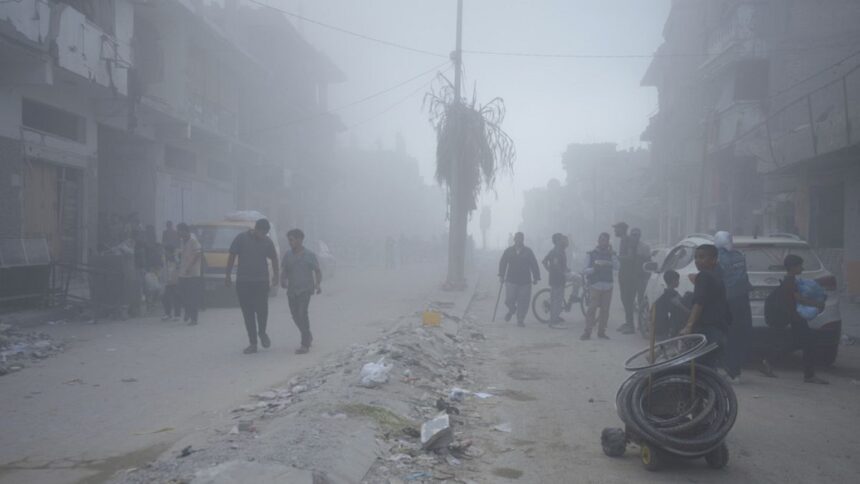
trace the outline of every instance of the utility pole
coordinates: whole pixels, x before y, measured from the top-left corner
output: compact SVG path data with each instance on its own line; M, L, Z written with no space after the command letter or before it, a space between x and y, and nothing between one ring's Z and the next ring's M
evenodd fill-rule
M449 248L448 253L448 271L446 287L453 290L466 288L464 271L465 261L465 248L467 215L462 206L462 195L460 171L459 150L455 150L455 155L453 160L451 184L449 188L450 192ZM463 0L457 0L456 48L451 54L451 58L454 63L455 72L454 85L454 105L455 119L459 119L459 105L461 101L462 46L462 20ZM458 141L462 141L462 137L458 136Z

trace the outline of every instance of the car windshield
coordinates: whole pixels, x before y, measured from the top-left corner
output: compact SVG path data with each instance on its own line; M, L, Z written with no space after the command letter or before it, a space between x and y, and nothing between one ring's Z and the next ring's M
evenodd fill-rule
M247 230L247 227L237 226L206 225L208 226L200 226L196 227L198 239L204 250L217 251L227 251L237 235Z
M751 246L747 247L736 247L746 255L747 267L749 272L784 272L783 261L786 255L793 254L800 256L804 261L804 269L807 271L814 271L821 270L822 266L820 261L810 248L806 247L790 246Z
M666 258L663 264L662 271L664 272L668 270L681 270L692 262L694 255L694 248L687 246L679 246L672 250Z

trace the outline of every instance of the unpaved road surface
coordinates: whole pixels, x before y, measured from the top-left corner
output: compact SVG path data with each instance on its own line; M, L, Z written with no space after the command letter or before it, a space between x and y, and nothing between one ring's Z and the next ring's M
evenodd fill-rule
M530 318L524 329L500 320L490 324L497 287L493 277L485 277L469 314L483 324L486 342L483 347L485 362L478 367L479 376L487 386L508 389L517 398L500 398L497 404L486 404L485 418L510 423L511 433L491 433L497 440L480 463L488 482L559 483L681 482L772 483L857 483L860 467L856 452L860 447L860 347L843 346L835 368L820 373L832 382L828 387L802 383L799 358L790 359L779 371L780 379L761 377L753 367L746 370L739 385L735 387L739 402L739 418L727 440L730 451L730 464L720 472L708 468L703 459L678 462L657 473L648 473L639 462L637 447L630 445L624 458L606 458L600 447L600 432L605 427L622 427L613 407L616 390L626 376L622 361L646 344L637 336L622 336L614 330L623 318L616 296L610 325L610 340L579 341L585 319L577 311L566 314L570 329L551 329Z
M269 333L273 342L272 348L251 356L240 353L248 343L238 308L210 309L202 313L199 326L189 327L179 322L163 322L157 317L94 324L76 323L38 328L69 342L66 352L23 371L0 378L0 412L3 416L0 437L0 483L47 483L102 482L114 472L150 460L186 434L205 427L252 394L289 379L295 374L318 364L324 357L356 343L370 341L404 314L421 310L429 292L435 289L444 276L440 264L409 265L392 271L345 269L323 285L324 294L313 299L310 307L315 346L309 355L293 355L299 334L290 318L285 296L270 300Z

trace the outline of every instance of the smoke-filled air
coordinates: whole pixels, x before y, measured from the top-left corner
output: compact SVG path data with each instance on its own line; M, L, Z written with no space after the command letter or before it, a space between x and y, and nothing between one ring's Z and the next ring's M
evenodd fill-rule
M846 483L857 481L860 399L860 1L836 0L0 0L0 484L384 484Z

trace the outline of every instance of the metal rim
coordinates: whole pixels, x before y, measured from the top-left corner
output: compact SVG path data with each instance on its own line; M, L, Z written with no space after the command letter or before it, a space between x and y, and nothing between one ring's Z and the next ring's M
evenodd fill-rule
M636 353L626 360L624 366L626 370L636 372L646 370L651 371L670 367L683 362L690 361L689 355L696 353L696 358L712 350L712 348L700 354L697 353L707 347L707 339L705 335L699 334L691 334L689 335L679 336L659 342L656 346L668 346L685 341L691 346L686 350L665 361L639 366L633 366L636 359L648 354L652 349L646 348Z

